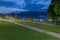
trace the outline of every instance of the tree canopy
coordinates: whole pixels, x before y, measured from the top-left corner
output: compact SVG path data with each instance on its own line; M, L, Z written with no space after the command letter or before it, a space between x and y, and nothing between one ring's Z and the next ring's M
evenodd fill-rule
M48 11L48 15L51 19L52 17L54 21L56 24L56 22L60 17L60 1L58 0L52 0L51 5L49 7Z
M60 16L60 5L59 0L52 0L51 4L49 8L48 12L51 17L55 15L56 17L56 15Z

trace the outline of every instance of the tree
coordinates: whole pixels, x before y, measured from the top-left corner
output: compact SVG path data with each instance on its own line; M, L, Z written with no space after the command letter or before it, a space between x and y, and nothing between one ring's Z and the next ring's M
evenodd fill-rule
M59 14L60 16L60 10L59 12L60 8L60 5L58 1L59 0L52 0L51 4L48 11L49 14L48 14L54 21L52 22L56 23L58 16Z

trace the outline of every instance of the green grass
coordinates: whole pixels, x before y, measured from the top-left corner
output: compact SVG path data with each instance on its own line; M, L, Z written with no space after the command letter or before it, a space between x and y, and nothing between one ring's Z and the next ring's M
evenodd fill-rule
M42 33L38 32L25 28L21 26L16 25L5 21L0 21L0 40L60 40L60 39L47 35Z
M54 32L59 33L60 33L60 26L59 26L52 24L49 25L49 23L44 23L40 22L42 23L37 23L25 21L16 21L18 20L14 21L20 23L27 25L40 28L43 29Z

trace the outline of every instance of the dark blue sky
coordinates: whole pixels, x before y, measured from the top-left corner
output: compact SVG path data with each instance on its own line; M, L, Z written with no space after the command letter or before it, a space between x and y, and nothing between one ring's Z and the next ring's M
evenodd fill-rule
M51 0L0 0L0 13L9 13L15 11L24 11L35 10L42 11L47 10L48 7L51 2Z

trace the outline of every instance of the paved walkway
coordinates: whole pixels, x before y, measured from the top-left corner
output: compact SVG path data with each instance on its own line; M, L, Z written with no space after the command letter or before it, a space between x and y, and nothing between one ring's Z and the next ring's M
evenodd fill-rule
M14 23L14 24L22 26L26 28L28 28L34 30L45 34L58 38L60 38L60 34L52 32L45 30L38 28L30 26L24 25L25 24ZM5 20L6 21L10 22L11 21Z
M57 38L60 38L60 34L52 32L45 30L38 28L30 26L24 25L25 24L14 23L16 24L24 27L27 28L40 32L50 35Z

